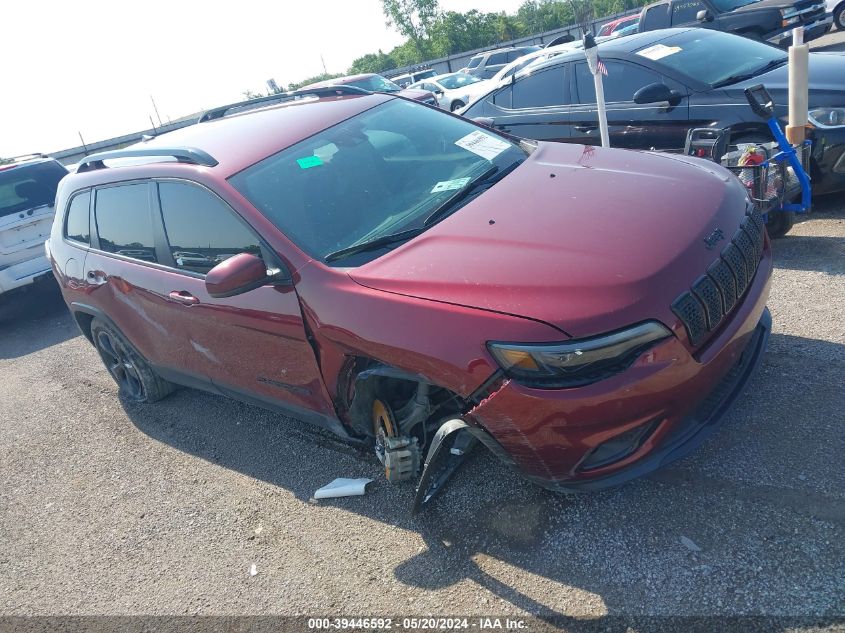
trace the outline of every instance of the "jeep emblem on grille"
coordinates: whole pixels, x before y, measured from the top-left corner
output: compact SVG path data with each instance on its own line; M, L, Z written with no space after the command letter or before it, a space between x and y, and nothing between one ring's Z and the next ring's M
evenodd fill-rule
M709 235L702 240L705 242L707 250L713 250L717 243L723 239L724 239L724 235L723 231L719 228L717 228Z

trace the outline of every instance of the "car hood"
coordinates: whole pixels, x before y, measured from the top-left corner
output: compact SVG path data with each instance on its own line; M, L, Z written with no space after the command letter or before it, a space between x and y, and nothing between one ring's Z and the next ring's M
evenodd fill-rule
M827 106L845 106L845 53L835 52L822 52L820 53L811 53L809 57L809 74L810 80L809 97L810 107ZM745 81L729 86L725 91L734 99L745 101L744 89L762 83L771 94L779 108L786 108L788 104L788 64L784 65Z
M743 13L757 11L767 9L775 9L788 8L792 7L796 4L796 0L758 0L758 1L733 10L732 13Z
M407 88L398 92L398 94L404 97L418 101L423 101L430 98L434 100L434 95L429 91L413 88Z
M347 271L358 284L383 291L521 316L547 323L572 336L587 336L655 317L670 325L677 323L669 308L673 300L693 283L717 257L703 240L719 228L728 239L736 231L745 212L746 191L730 173L711 162L681 156L560 144L543 144L505 179L418 237L370 263Z

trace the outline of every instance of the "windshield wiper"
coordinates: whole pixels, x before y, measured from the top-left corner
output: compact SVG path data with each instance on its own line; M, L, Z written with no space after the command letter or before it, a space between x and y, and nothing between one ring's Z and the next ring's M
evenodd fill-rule
M367 241L356 244L333 252L325 256L325 261L330 262L354 254L380 248L395 243L407 240L423 232L426 227L418 227L386 235Z
M747 73L734 75L728 77L711 85L713 89L747 80L755 77L768 71L787 63L788 59L782 59L780 60L774 60L755 70Z
M456 192L428 216L421 226L382 236L341 249L327 255L323 258L327 263L361 252L375 250L399 242L408 240L423 232L433 224L457 209L457 205L472 195L480 193L503 178L522 162L516 161L505 169L501 169L497 166L491 167L462 189Z
M523 161L516 161L509 166L503 169L496 166L491 167L462 189L458 191L442 203L425 219L423 226L427 227L441 220L458 209L460 204L467 201L470 196L479 194L502 179L517 167Z

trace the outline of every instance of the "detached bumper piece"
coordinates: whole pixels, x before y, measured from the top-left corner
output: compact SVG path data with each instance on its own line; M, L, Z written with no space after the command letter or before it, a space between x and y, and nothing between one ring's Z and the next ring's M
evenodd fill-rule
M690 290L680 295L672 304L672 311L683 323L691 345L697 347L708 335L716 330L724 318L731 312L750 286L756 272L764 246L765 232L763 217L754 208L745 218L729 244L722 252L719 258L707 269L706 273L697 279Z

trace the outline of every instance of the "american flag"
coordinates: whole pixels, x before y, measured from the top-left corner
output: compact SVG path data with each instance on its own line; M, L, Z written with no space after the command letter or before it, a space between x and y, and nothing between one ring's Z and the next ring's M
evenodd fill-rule
M608 71L606 66L603 61L600 57L597 57L597 68L599 72L605 76L608 76Z

